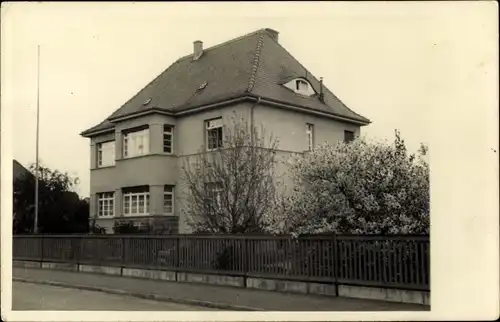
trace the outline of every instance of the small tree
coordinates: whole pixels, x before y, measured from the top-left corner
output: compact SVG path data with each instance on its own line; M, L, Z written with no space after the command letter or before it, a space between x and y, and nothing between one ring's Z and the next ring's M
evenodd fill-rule
M89 216L88 202L79 198L78 194L73 191L74 186L78 183L78 178L72 178L66 173L62 173L57 170L52 170L40 164L37 170L36 165L30 165L30 172L34 174L38 171L39 179L39 201L38 224L40 233L84 233L88 232L89 226L88 222ZM13 208L14 212L13 225L13 231L15 234L20 233L28 233L33 232L35 205L35 175L25 175L14 181L14 191Z
M266 140L263 128L259 132L256 127L248 124L247 120L233 118L231 126L223 126L223 148L208 152L204 151L193 158L188 158L182 169L183 177L186 186L185 209L189 225L198 233L245 233L261 231L263 220L275 202L275 151L278 142L271 136Z
M277 219L283 231L297 234L306 233L323 233L328 232L362 234L427 234L429 230L429 167L424 158L428 148L422 145L418 156L408 154L404 142L396 130L393 145L381 142L369 142L362 137L352 142L335 145L323 145L294 163L291 168L295 181L295 192L283 201L282 217Z

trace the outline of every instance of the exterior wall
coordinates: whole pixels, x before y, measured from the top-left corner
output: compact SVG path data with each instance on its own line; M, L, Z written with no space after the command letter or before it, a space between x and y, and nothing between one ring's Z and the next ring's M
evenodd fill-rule
M308 150L308 144L306 132L307 127L307 123L314 124L314 145L317 146L323 143L327 142L332 144L344 140L344 130L354 131L356 136L359 136L360 131L360 127L352 124L346 123L323 117L306 114L279 108L262 105L258 105L254 111L254 125L258 127L263 126L267 135L271 134L279 140L279 150L294 152L303 152Z
M238 118L250 116L250 102L235 105L184 116L177 119L161 115L152 115L130 120L122 121L116 125L115 132L94 137L91 141L90 213L91 217L95 217L97 212L97 194L103 192L115 192L115 217L119 219L128 219L140 222L147 219L143 217L122 217L122 188L141 185L150 185L150 206L151 222L167 221L171 224L172 220L163 214L163 185L175 185L174 200L174 214L179 217L178 229L180 233L189 232L184 219L181 218L182 210L181 197L183 193L182 185L180 181L182 166L188 157L192 157L200 152L205 143L205 120L219 117L223 117L223 123L230 124L233 116ZM142 156L127 158L122 158L122 131L131 128L148 124L150 131L149 145L150 154ZM115 139L116 160L114 166L100 168L96 167L96 144ZM163 154L163 124L169 124L174 126L174 133L173 154ZM98 225L111 231L115 219L103 218L96 219Z
M163 214L163 185L175 185L174 208L174 215L177 216L179 233L186 233L190 232L183 214L186 188L182 180L182 167L189 160L195 160L197 155L204 151L206 137L205 120L222 117L224 124L230 125L232 117L250 119L253 103L248 102L181 116L176 119L158 114L124 121L117 124L114 132L91 138L91 192L90 205L92 218L97 214L97 193L115 191L115 217L122 220L122 188L143 185L150 186L150 217L124 217L138 222L146 220L157 223L161 221L173 224L172 218ZM354 131L359 136L359 127L330 119L263 105L259 105L254 108L254 125L259 128L263 127L265 136L271 135L279 140L276 158L278 162L276 169L277 180L285 190L293 186L288 170L291 157L297 153L301 154L308 149L306 130L308 123L314 124L314 146L325 142L334 143L344 139L344 130ZM122 131L131 128L148 124L150 131L149 145L150 154L138 157L122 158ZM96 144L115 139L116 162L113 167L96 168ZM163 153L163 124L174 125L173 154ZM112 228L114 220L101 218L96 221L101 227Z

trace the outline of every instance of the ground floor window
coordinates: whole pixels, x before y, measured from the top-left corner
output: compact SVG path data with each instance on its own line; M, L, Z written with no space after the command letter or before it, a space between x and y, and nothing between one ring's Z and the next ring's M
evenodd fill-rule
M123 188L123 212L125 216L134 216L149 215L150 209L150 198L149 187L136 187L132 188Z
M98 217L113 217L114 215L114 193L112 192L105 192L103 193L98 193L97 195L98 213Z
M164 207L163 212L166 214L173 214L174 210L174 188L175 187L166 185L167 186L164 186L163 209Z

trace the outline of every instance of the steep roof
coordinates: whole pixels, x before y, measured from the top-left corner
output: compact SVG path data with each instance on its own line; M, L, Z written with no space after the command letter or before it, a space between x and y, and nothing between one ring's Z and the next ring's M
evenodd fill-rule
M205 49L199 59L193 60L193 54L180 58L147 85L101 123L83 132L82 135L87 136L97 131L114 128L113 119L137 113L151 108L175 113L205 105L243 96L257 96L274 101L338 116L351 120L367 124L371 121L352 111L336 97L333 93L323 86L324 102L316 95L308 97L298 95L281 85L286 81L294 77L304 77L310 82L316 92L320 93L320 82L288 52L278 43L272 30L266 29L261 29L254 32L213 47ZM201 90L200 86L206 82L206 86ZM148 101L147 105L143 104Z
M13 179L14 181L26 175L31 175L33 174L16 160L13 160Z

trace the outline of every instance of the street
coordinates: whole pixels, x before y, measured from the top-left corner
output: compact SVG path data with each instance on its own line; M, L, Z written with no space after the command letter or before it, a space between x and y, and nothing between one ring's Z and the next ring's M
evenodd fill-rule
M210 308L191 306L173 303L142 299L129 296L109 294L98 292L44 285L29 283L13 282L12 306L12 310L75 310L138 311L142 310L155 311L202 311L215 310Z

